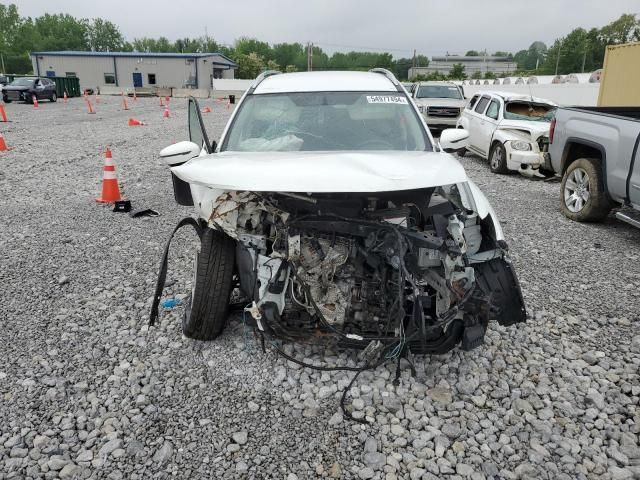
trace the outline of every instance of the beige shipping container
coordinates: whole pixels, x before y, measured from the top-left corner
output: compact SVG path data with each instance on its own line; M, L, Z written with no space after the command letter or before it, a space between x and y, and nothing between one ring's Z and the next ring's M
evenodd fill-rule
M598 106L640 106L640 42L634 43L607 46L606 50L603 70L599 89Z

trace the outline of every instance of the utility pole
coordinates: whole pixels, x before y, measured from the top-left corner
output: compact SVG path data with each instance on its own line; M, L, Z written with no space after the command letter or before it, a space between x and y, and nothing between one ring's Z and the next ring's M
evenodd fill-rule
M585 44L583 55L582 67L581 72L584 73L585 69L586 57L588 46L588 40Z
M6 74L7 72L5 70L4 58L1 52L0 54L0 60L2 67L2 72Z
M562 43L560 43L558 49L555 72L556 77L558 75L559 59L560 61Z
M312 42L308 42L307 47L307 65L308 71L312 71L313 65L313 44Z
M412 71L414 77L416 74L416 49L414 49L413 54L412 67Z

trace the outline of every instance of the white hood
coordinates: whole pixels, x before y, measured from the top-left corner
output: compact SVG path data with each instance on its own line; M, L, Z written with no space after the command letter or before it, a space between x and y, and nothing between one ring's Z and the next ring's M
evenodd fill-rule
M513 129L516 130L525 130L529 132L534 140L535 139L542 135L549 135L550 122L519 120L504 120L498 125L498 129L507 130Z
M431 187L466 182L468 178L461 164L449 154L434 152L404 152L392 151L328 152L226 152L197 157L182 165L171 169L179 178L189 183L220 190L302 192L372 192L405 190Z

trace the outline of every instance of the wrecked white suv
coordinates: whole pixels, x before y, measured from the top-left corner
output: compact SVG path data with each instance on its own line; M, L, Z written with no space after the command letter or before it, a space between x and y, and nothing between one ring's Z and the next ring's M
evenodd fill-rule
M167 147L160 154L172 169L175 198L182 205L192 205L198 219L187 218L178 225L194 225L202 243L195 262L193 290L182 323L185 336L207 340L217 338L225 326L232 290L243 293L244 318L262 337L361 348L384 359L408 351L415 353L445 353L460 343L465 350L481 345L490 319L507 326L526 320L523 299L498 219L484 195L467 177L460 163L448 153L463 146L468 133L460 129L444 130L437 146L417 109L393 75L384 69L366 72L265 73L259 76L237 105L218 143L209 143L195 98L189 101L190 140ZM152 311L152 324L156 317L166 270L166 251Z
M481 92L472 97L457 122L457 126L469 131L469 143L467 149L490 161L490 170L494 173L506 173L516 171L528 176L544 176L539 170L552 171L549 153L549 128L557 107L555 103L539 98L519 94L499 92Z

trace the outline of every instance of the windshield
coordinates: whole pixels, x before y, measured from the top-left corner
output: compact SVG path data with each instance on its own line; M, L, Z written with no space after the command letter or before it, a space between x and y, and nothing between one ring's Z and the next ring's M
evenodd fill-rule
M552 105L528 102L516 101L518 102L506 102L504 109L504 119L519 120L550 122L555 115L556 107Z
M462 99L462 96L459 90L456 86L438 85L429 85L425 86L419 86L416 94L416 98L441 98Z
M16 86L24 86L29 87L33 86L34 80L35 79L27 78L18 78L20 79L16 79L9 85Z
M253 152L276 151L330 151L379 150L417 151L432 150L428 137L415 111L404 94L392 92L306 92L292 93L249 95L244 100L233 122L220 151L249 151Z

